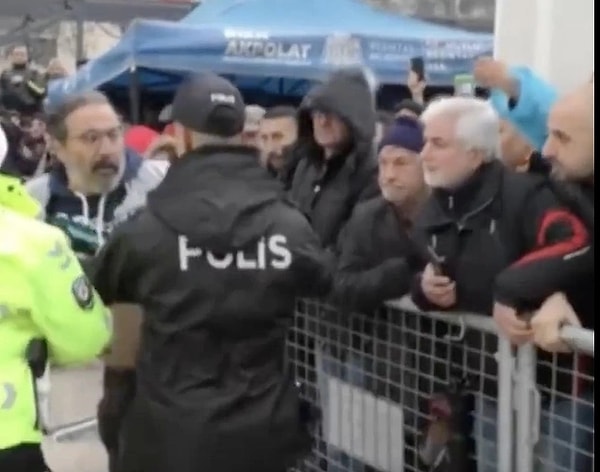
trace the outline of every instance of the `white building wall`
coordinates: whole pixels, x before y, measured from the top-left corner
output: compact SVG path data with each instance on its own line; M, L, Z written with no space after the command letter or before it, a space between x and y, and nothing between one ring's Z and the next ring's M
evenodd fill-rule
M511 64L530 66L552 83L562 92L569 90L589 78L594 69L594 0L497 0L495 30L495 52L497 57Z

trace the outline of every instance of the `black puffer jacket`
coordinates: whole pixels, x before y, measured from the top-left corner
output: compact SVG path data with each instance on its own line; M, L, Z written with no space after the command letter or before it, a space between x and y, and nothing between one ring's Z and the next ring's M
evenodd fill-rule
M377 182L377 164L374 154L374 140L376 117L373 94L366 79L360 70L349 69L336 72L324 83L317 86L308 94L300 108L298 119L298 141L291 152L300 155L291 185L290 194L292 199L309 218L314 229L325 247L334 247L341 230L349 218L356 204L361 201L369 199L379 194ZM328 160L324 159L323 151L314 141L311 114L315 110L329 112L341 118L350 129L350 139L344 148Z
M412 239L409 233L411 224L406 218L402 218L392 204L379 196L358 205L346 229L342 243L334 285L335 299L342 307L363 312L369 312L389 300L401 298L409 292L413 275L424 265L423 252Z
M512 173L496 161L484 165L460 188L452 192L436 189L425 206L417 223L424 244L429 245L445 260L445 272L456 284L457 304L448 311L492 314L494 301L513 307L520 313L531 313L552 293L563 290L593 267L593 258L588 250L590 239L582 224L557 196L545 178L533 175ZM487 356L484 363L479 355L467 353L467 361L474 372L484 372L491 377L496 371L496 365L491 356ZM467 345L474 351L486 347L490 354L495 352L496 338L469 332L466 338ZM418 279L412 292L414 302L423 310L442 310L425 298ZM495 384L485 377L484 386L485 392L495 392ZM549 379L543 378L541 382L546 383Z
M139 303L145 311L137 374L137 395L124 426L123 470L130 472L194 472L200 470L215 472L281 472L311 446L293 377L284 362L285 343L297 296L318 296L328 289L329 276L318 240L304 216L282 198L281 185L259 166L256 152L246 147L204 147L184 156L172 165L162 183L148 197L148 208L120 227L99 254L94 282L105 303Z

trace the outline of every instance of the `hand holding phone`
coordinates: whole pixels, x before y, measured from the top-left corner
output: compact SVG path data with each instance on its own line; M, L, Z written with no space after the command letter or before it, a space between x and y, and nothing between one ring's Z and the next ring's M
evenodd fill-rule
M435 263L431 262L427 264L421 276L421 289L424 296L431 303L441 308L448 309L455 305L457 300L456 285L448 276L441 275L437 272L442 271L442 267L436 267Z
M445 269L444 265L445 261L445 258L437 254L433 247L427 245L428 261L432 266L434 270L436 275L440 276L447 275Z
M421 82L425 81L425 65L423 57L418 56L411 58L410 63L410 69L415 75L418 81Z

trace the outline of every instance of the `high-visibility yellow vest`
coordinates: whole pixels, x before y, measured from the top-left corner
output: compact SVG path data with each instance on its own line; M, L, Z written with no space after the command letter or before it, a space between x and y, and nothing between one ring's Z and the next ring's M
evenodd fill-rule
M76 257L71 250L64 234L59 229L0 206L0 450L24 443L41 442L42 434L37 425L37 409L33 376L25 356L27 347L32 339L41 338L47 342L50 364L64 364L88 362L101 354L110 341L111 331L110 314L86 278Z

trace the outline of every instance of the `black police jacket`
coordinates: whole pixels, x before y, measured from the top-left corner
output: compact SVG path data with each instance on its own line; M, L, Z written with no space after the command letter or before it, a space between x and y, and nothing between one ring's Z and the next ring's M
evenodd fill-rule
M331 277L316 236L304 216L282 198L281 186L260 167L254 150L240 147L204 147L189 153L173 164L162 183L148 197L148 208L117 229L98 257L94 279L98 292L106 303L127 302L140 304L145 312L137 373L137 393L124 428L123 470L149 472L209 470L213 472L282 471L309 447L309 437L302 419L298 391L284 358L286 335L293 316L295 297L328 293Z

